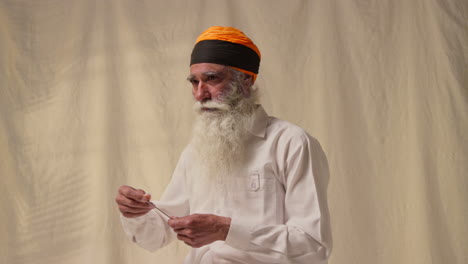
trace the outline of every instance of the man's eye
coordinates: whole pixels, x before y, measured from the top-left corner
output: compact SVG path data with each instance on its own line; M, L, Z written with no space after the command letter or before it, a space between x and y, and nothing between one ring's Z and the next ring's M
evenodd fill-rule
M207 79L208 81L217 79L217 76L211 75L207 77Z
M196 85L200 82L197 80L190 80L190 82L194 85Z

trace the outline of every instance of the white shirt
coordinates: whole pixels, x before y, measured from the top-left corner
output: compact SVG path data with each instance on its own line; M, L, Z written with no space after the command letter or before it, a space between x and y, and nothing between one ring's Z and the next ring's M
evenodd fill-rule
M326 264L331 251L332 244L326 194L329 176L327 159L318 141L309 135L301 128L282 120L267 115L260 105L253 116L250 131L252 135L247 146L249 161L246 167L246 175L238 177L242 184L235 198L221 199L215 203L203 203L191 201L190 178L196 179L195 170L191 169L191 152L189 147L184 150L177 165L172 178L160 201L153 202L170 215L180 217L195 213L209 213L222 216L231 217L231 225L225 241L218 241L200 248L193 248L185 260L185 264L210 263L269 263ZM167 223L168 218L153 210L143 216L135 218L121 217L124 230L133 241L145 249L153 251L164 246L175 239L176 235Z

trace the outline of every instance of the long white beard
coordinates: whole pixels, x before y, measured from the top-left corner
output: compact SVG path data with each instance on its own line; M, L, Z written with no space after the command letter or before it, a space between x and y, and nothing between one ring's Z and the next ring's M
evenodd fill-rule
M192 191L196 196L201 195L206 197L207 193L213 195L213 198L220 198L230 194L233 188L236 184L235 178L237 174L241 173L245 163L245 155L246 141L249 135L248 130L251 120L252 115L256 108L256 101L257 97L255 92L248 98L243 98L236 90L232 94L225 97L222 102L216 102L210 101L205 104L195 103L195 109L198 115L195 121L192 137L191 144L195 154L193 162L197 177L196 179L192 178ZM204 111L200 109L203 107L218 109L215 111Z

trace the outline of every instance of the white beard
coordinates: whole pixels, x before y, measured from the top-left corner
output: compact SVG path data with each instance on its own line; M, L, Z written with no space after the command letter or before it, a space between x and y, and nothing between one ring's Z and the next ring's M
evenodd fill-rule
M250 124L252 115L256 108L256 101L257 97L254 91L249 98L244 98L234 89L233 93L223 98L223 102L216 102L210 101L204 104L195 103L195 109L197 113L192 136L191 145L194 152L193 159L196 178L191 178L192 186L192 191L195 196L207 200L220 199L228 195L232 194L232 190L236 184L235 177L243 170L245 163L245 153L246 141L249 135L248 128ZM201 107L216 109L215 111L203 111ZM206 197L209 193L213 197Z

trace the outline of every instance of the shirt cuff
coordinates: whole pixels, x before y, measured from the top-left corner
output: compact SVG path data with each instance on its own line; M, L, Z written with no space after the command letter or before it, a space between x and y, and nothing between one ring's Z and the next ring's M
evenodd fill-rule
M252 232L253 226L245 220L238 218L233 217L231 220L231 224L226 238L225 243L230 246L242 250L246 250L249 248L252 237Z
M128 218L120 214L120 218L123 228L125 232L130 238L135 234L137 230L140 225L146 222L148 217L147 214L145 215L133 218Z
M158 221L158 216L157 212L154 211L156 210L151 210L146 214L138 217L132 218L128 218L124 216L121 213L120 217L123 228L126 234L133 240L135 239L135 235L139 234L141 235L142 226L143 227L144 227L148 221L151 226L158 225L160 225L160 221Z

